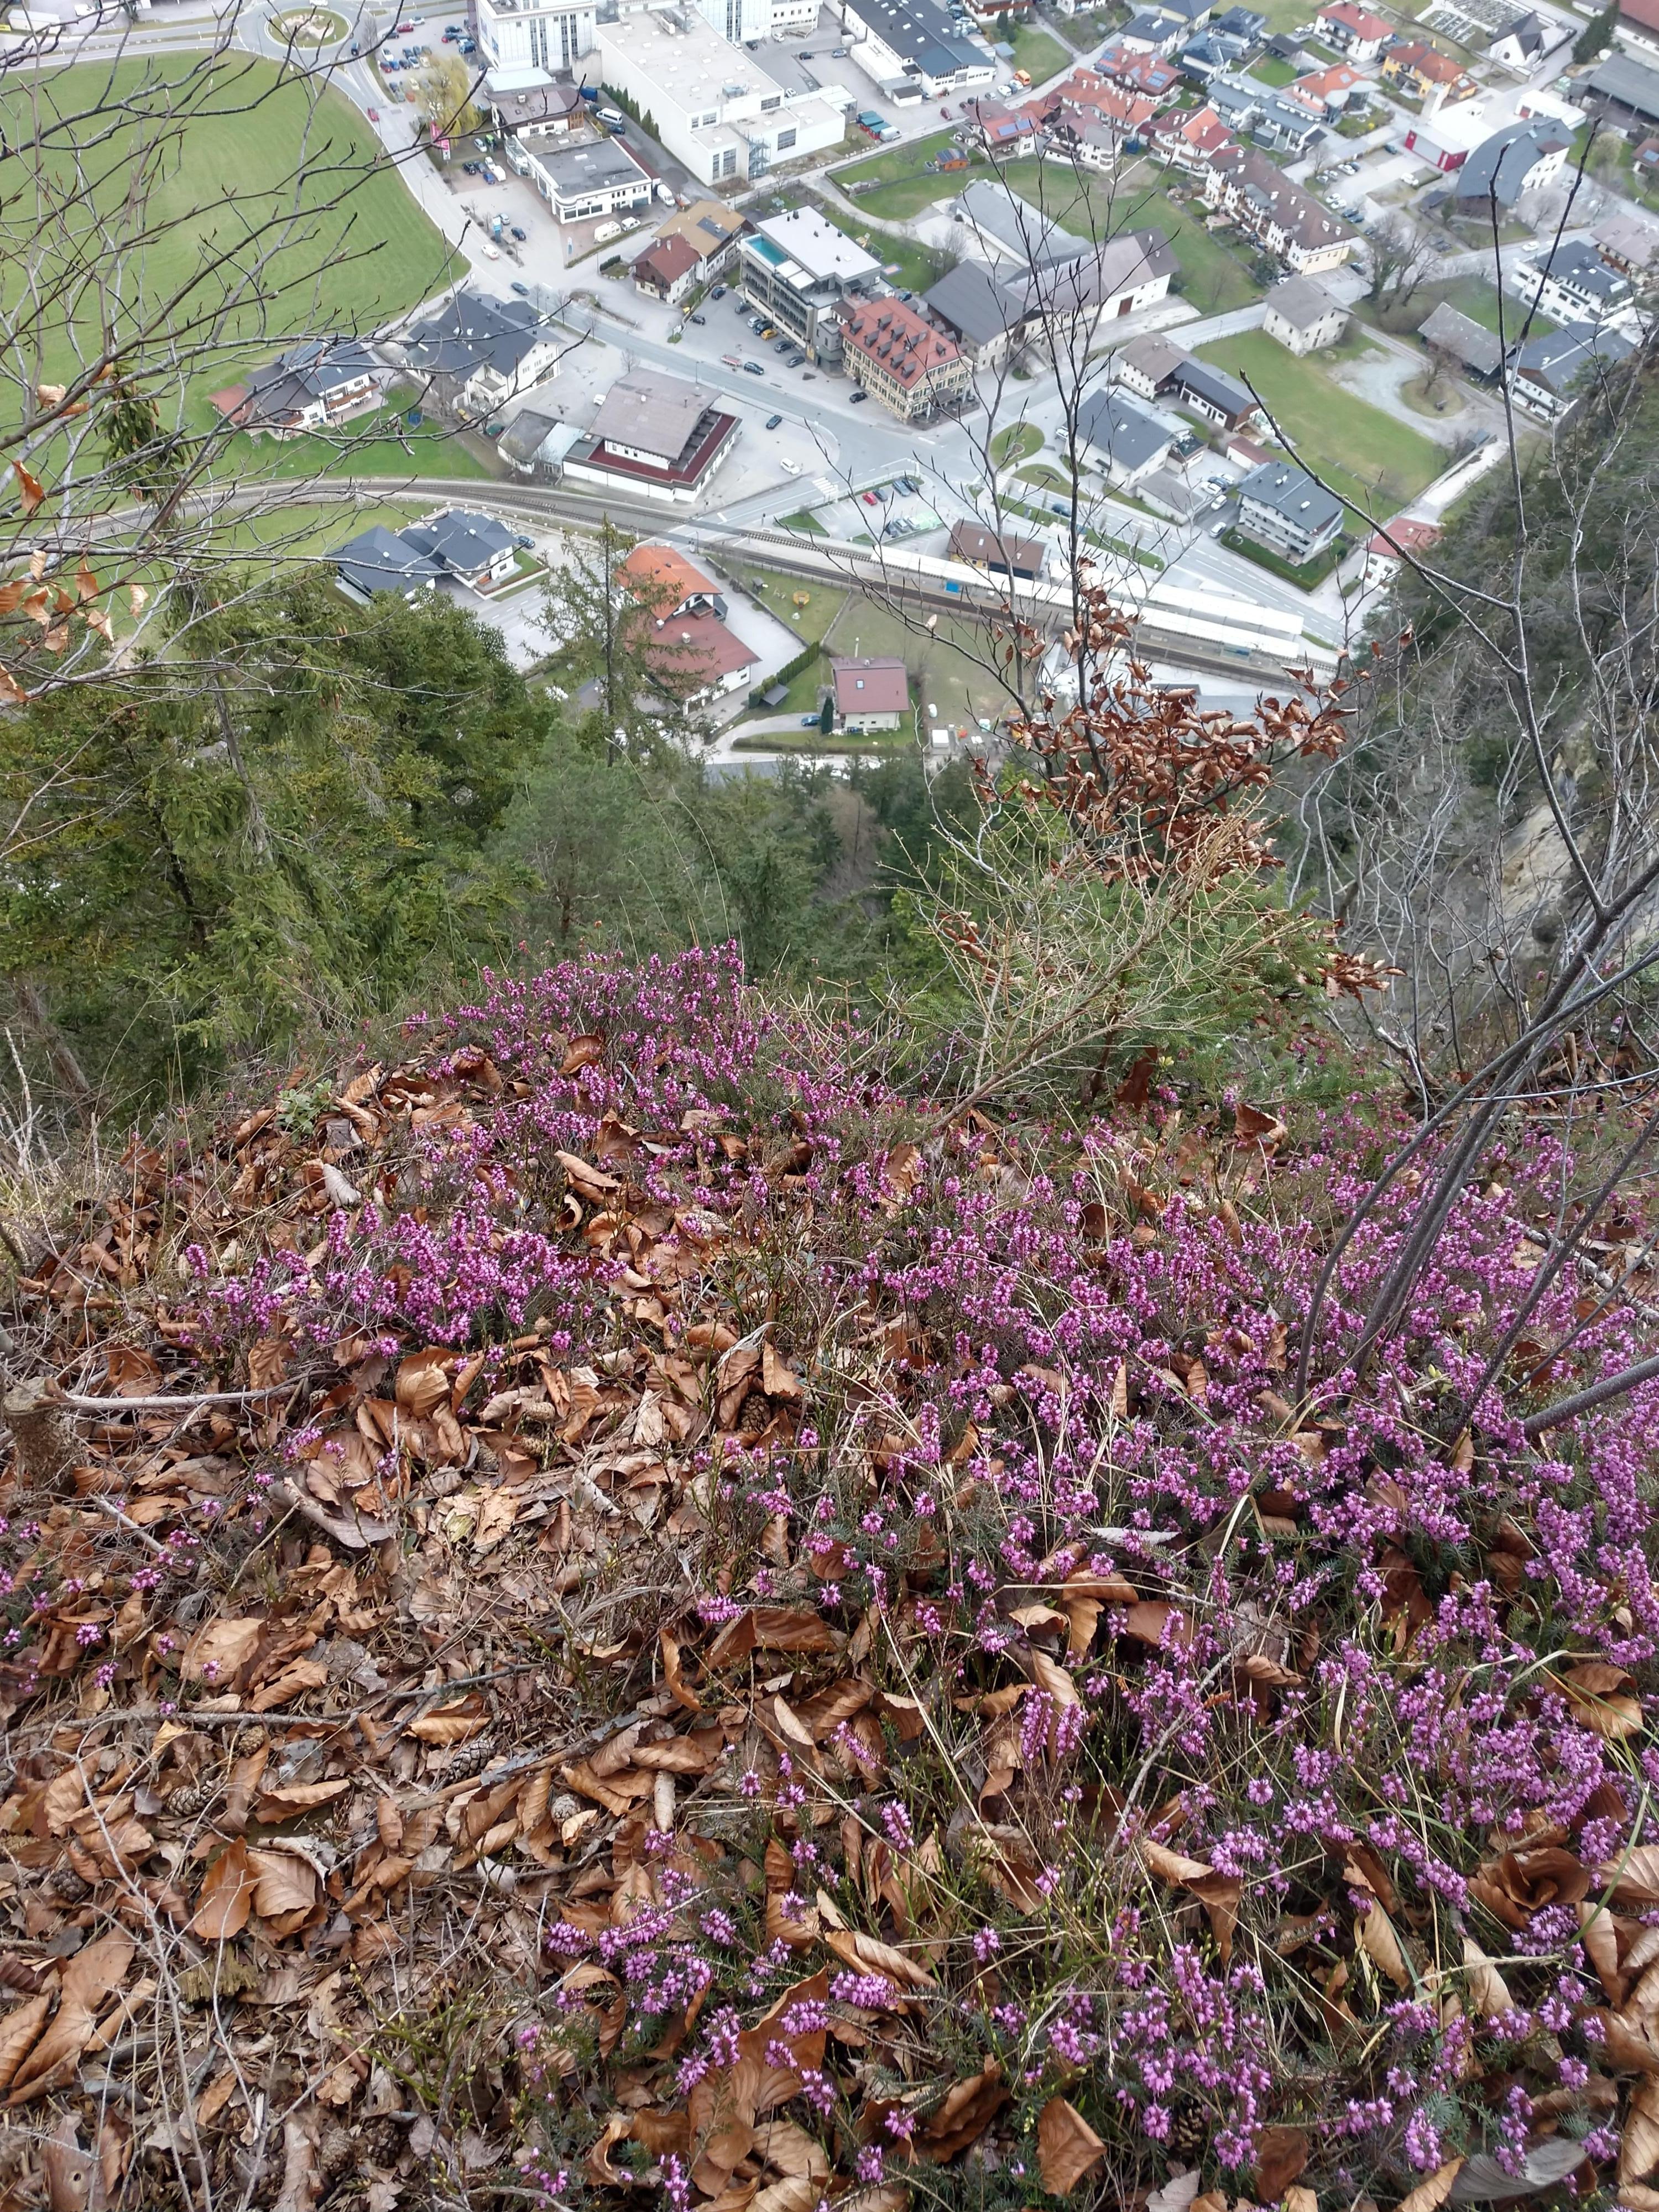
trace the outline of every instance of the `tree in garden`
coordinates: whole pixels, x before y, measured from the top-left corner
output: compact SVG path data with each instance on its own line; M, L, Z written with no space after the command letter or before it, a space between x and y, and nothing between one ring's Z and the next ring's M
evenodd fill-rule
M432 137L464 137L477 129L482 117L473 98L476 80L459 55L435 47L426 55L415 78L415 100Z
M565 540L565 556L550 573L544 589L549 630L560 642L557 662L579 700L574 726L594 730L613 757L625 750L639 756L684 740L690 732L692 703L708 679L706 664L696 647L684 646L668 625L681 595L651 551L606 517L594 535L570 533Z
M1606 51L1612 40L1619 19L1618 0L1608 0L1608 4L1583 27L1573 46L1571 58L1575 64L1582 65L1595 60Z
M835 701L833 689L826 692L821 705L818 718L818 727L821 735L828 738L833 732L835 722Z

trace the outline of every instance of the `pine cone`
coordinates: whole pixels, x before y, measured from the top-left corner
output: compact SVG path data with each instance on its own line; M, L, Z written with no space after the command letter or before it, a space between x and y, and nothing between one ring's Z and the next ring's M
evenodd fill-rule
M1209 2125L1200 2106L1188 2101L1177 2106L1173 2114L1170 2148L1182 2157L1189 2160L1196 2156L1207 2143L1210 2133Z
M183 1818L193 1817L210 1805L221 1793L218 1785L211 1783L198 1782L182 1785L170 1793L167 1800L167 1810L170 1815Z
M78 1905L92 1894L91 1886L70 1868L61 1868L49 1875L46 1884L46 1891L55 1901L68 1906Z

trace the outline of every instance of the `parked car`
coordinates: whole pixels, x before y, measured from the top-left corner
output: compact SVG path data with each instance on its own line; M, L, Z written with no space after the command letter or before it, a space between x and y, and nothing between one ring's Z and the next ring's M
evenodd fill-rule
M510 227L511 234L515 240L520 243L527 242L527 234L522 228L514 225Z
M815 727L818 725L820 717L817 714L802 715L799 719L799 726L803 728Z
M754 362L745 362L743 365L744 372L757 377L764 377L766 372L762 365Z
M764 426L768 431L772 431L780 426L783 418L780 413L774 413L768 418Z
M807 357L805 353L797 348L786 356L787 365L798 368L803 366Z
M514 280L511 283L510 289L518 295L529 298L529 286L520 280Z
M951 113L951 110L948 105L941 105L939 113L942 119L950 119Z
M395 34L399 35L414 34L418 27L414 21L399 21L395 27Z
M534 540L529 534L519 533L513 538L515 548L525 550L533 550Z
M475 160L469 160L463 163L464 173L473 175L480 173L482 166L480 162Z
M831 50L831 58L846 58L848 50L844 47L841 47Z
M878 504L876 492L872 489L866 489L860 495L864 503L873 507Z
M763 341L770 341L777 336L775 326L766 321L760 329L758 333Z
M457 52L463 57L471 56L476 51L476 40L469 38L461 40Z
M371 106L367 108L365 112L367 118L372 123L378 123L380 118L378 108Z
M765 328L763 319L758 316L750 318L749 326L753 333L758 336L763 335Z
M800 464L788 457L781 457L780 465L787 473L793 477L800 474Z
M481 241L481 249L485 258L493 261L500 258L500 249L487 238Z
M786 355L793 350L793 342L787 337L777 339L774 344L774 351L780 355Z
M717 301L725 296L728 288L724 283L714 286L709 297Z
M699 325L704 325L707 319L701 313L693 313L689 319L691 323Z
M854 391L849 396L849 404L853 404L863 403L867 398L867 394L862 388Z
M491 440L499 438L502 434L505 425L502 422L497 421L485 424L483 435Z

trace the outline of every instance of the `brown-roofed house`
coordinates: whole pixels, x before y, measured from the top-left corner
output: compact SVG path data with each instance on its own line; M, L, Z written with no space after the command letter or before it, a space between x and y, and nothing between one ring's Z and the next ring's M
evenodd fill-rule
M675 305L694 289L698 280L698 258L695 246L683 234L658 239L634 261L631 274L636 289L668 304Z
M1380 72L1382 81L1420 100L1424 114L1431 115L1445 105L1473 96L1478 89L1475 81L1454 60L1425 40L1407 41L1383 55Z
M752 685L758 656L710 610L676 615L654 623L646 656L658 678L677 699L689 705L705 704L726 693Z
M957 342L908 307L892 298L857 304L844 318L842 333L845 360L852 380L873 394L899 418L908 422L927 418L960 398L971 388L971 366Z
M729 266L739 241L752 228L747 218L738 211L711 199L702 199L669 216L658 228L656 242L659 245L672 238L684 239L696 253L697 282L711 280Z
M717 585L676 549L655 543L643 543L634 547L617 568L617 577L635 588L636 595L653 605L655 613L663 617L706 610L721 611Z
M1342 264L1352 251L1358 234L1351 224L1330 212L1255 148L1240 148L1217 159L1212 173L1216 182L1207 196L1262 246L1299 275L1315 274Z
M831 661L836 723L840 729L854 733L897 729L910 708L908 677L903 661L896 658L866 658Z
M1045 546L1040 542L1006 534L1000 537L964 520L953 526L949 542L948 557L985 569L993 574L1027 580L1041 578L1044 563Z

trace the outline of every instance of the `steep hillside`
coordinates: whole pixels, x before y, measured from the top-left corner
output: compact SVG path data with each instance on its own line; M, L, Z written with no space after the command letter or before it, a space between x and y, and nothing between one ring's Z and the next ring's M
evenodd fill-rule
M596 959L514 984L410 1039L410 1059L283 1094L194 1150L132 1149L102 1203L27 1261L7 1310L7 1863L0 2053L8 2204L367 2206L662 2202L684 2212L1045 2204L1498 2204L1565 2191L1654 2212L1659 2150L1659 1851L1650 1839L1659 1385L1529 1437L1527 1413L1651 1349L1634 1221L1546 1287L1489 1390L1481 1380L1595 1158L1545 1115L1514 1122L1498 1173L1460 1199L1401 1322L1358 1374L1344 1364L1413 1205L1407 1176L1342 1255L1297 1395L1297 1341L1321 1259L1399 1132L1376 1100L1285 1126L1266 1102L1197 1115L1139 1078L1080 1131L939 1114L875 1082L866 1039L792 1024L745 990L730 952L635 969Z

